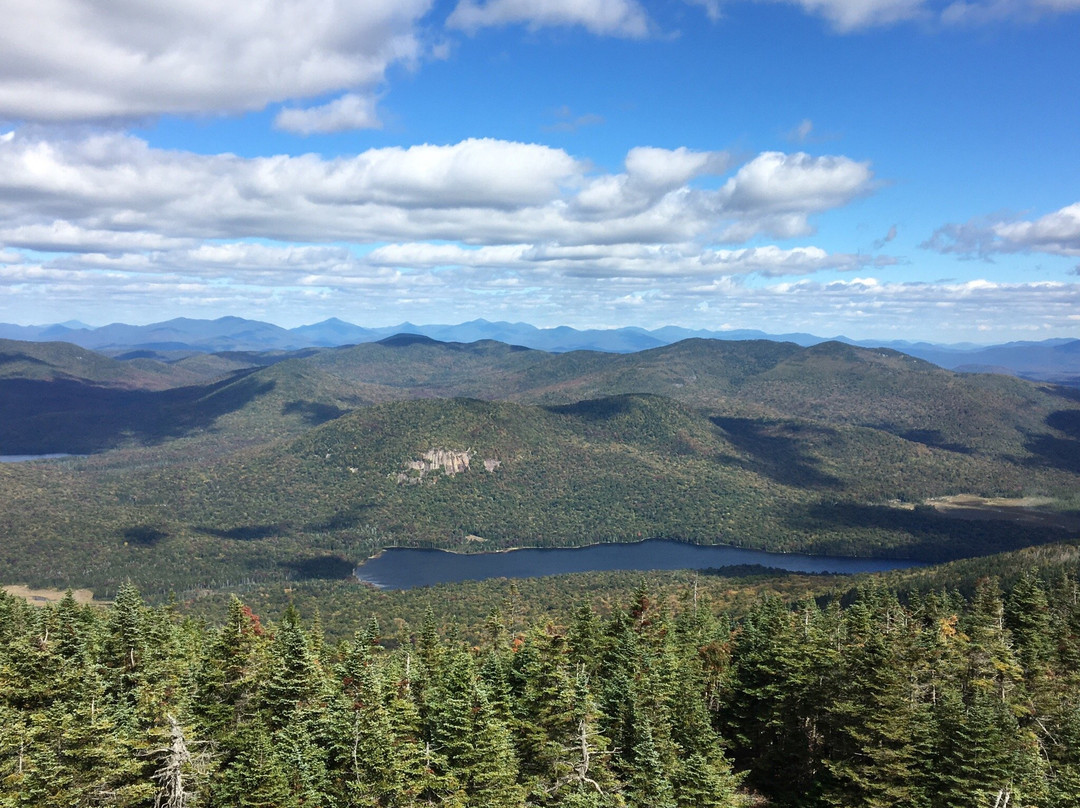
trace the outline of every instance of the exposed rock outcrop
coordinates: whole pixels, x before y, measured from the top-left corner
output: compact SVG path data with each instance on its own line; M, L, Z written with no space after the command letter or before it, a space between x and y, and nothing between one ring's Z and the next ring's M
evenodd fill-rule
M452 476L469 471L475 452L471 449L464 451L456 451L439 448L433 448L424 453L420 459L407 461L404 465L406 471L388 475L400 484L417 484L425 480L432 484L438 477L430 477L434 473L440 471L446 476ZM501 461L496 459L483 459L483 466L486 472L492 473L501 466Z
M458 452L442 449L431 449L423 455L422 462L425 466L420 470L429 472L441 469L448 475L452 475L468 471L473 454L472 450Z

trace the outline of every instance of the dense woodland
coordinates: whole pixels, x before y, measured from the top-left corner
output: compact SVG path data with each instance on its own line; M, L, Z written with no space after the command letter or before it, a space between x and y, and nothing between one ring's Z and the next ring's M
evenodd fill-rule
M655 537L792 552L947 560L1063 540L1080 531L1080 392L991 374L955 374L898 352L827 343L804 349L788 342L693 340L627 355L580 351L557 355L488 341L458 345L404 335L378 343L289 353L202 355L167 363L144 358L113 359L63 343L0 343L0 453L76 452L90 455L43 463L0 464L0 582L112 592L127 579L157 603L171 590L230 589L242 584L348 577L356 564L385 546L437 547L467 552L525 546L569 546ZM956 519L928 504L931 499L958 495L1029 498L1040 505L1015 518ZM474 453L467 473L430 475L419 485L400 484L399 475L432 449Z
M689 588L676 600L658 600L643 586L605 615L583 603L566 621L516 626L514 617L493 609L479 638L466 642L429 609L418 625L399 625L388 635L375 618L356 626L352 641L329 642L317 617L288 608L278 621L263 620L235 598L214 624L182 615L174 606L147 607L134 587L125 584L110 608L77 605L72 597L41 609L4 595L0 606L0 806L618 806L660 808L762 804L782 806L1080 806L1080 586L1074 569L1048 579L1026 572L1003 594L996 579L980 578L971 597L947 591L900 595L873 583L845 596L788 603L774 596L761 597L737 620Z
M111 605L78 605L73 597L42 607L0 596L0 806L288 807L679 808L746 805L1049 808L1080 805L1080 591L1075 536L1080 526L1080 393L997 376L954 374L889 350L696 340L630 355L548 354L496 343L442 344L406 336L371 345L283 354L218 354L165 363L143 358L118 361L63 344L0 343L0 452L89 452L58 461L0 465L0 584L91 588ZM775 575L762 569L649 574L597 573L538 580L473 582L404 593L360 587L351 572L368 555L390 545L480 550L630 541L649 537L845 555L883 555L950 563L874 577ZM470 469L418 471L414 464L433 450L472 456ZM938 506L956 495L996 498L959 512Z

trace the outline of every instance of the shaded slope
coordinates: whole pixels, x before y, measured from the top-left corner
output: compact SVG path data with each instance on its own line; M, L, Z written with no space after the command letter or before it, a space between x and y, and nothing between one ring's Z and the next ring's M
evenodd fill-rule
M244 376L169 396L139 398L137 407L90 390L80 411L82 389L36 387L31 395L16 386L11 393L0 382L0 402L57 399L49 422L18 421L35 415L11 404L7 436L22 436L22 451L72 451L120 445L122 415L135 419L127 442L153 442L212 428L217 441L242 444L291 436L356 407L393 400L458 396L557 405L617 394L658 394L736 418L781 419L794 416L823 424L871 427L928 447L1077 472L1078 437L1059 427L1080 410L1080 398L1065 390L1005 377L953 373L893 351L827 343L803 349L791 343L691 340L633 354L582 352L551 354L493 342L441 343L416 335L402 335L378 343L289 354L222 355L216 362L247 365ZM65 436L87 431L82 447L35 444L45 427ZM103 369L92 374L93 385L108 372L136 373L132 367L88 354ZM31 362L19 366L10 374L45 383L42 369ZM47 378L69 379L46 362Z
M1023 465L936 449L865 427L706 413L658 396L618 396L568 405L533 406L471 399L426 399L378 404L349 413L272 447L186 464L144 465L128 470L105 458L0 469L0 486L5 492L0 529L10 539L3 552L5 577L41 584L61 581L96 586L126 578L183 587L249 578L264 580L320 570L339 570L387 544L478 550L518 546L558 546L659 537L787 551L943 559L985 553L1064 537L1054 528L954 519L907 503L955 493L1016 493L1031 487L1067 491L1076 478L1058 469L1031 470ZM436 451L470 454L469 469L456 474L415 469Z
M45 382L57 380L76 381L89 384L136 390L161 390L203 380L196 375L171 365L159 361L143 359L120 361L65 342L28 342L0 339L0 381L11 379L27 379Z

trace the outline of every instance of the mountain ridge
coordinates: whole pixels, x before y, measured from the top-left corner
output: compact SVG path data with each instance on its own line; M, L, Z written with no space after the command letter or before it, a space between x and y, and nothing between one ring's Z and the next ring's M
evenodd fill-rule
M824 337L799 332L772 334L757 330L711 330L666 326L651 330L633 326L611 329L539 328L523 322L491 321L480 318L454 325L442 324L417 325L407 322L393 326L363 327L335 317L316 323L287 329L268 323L236 317L224 317L213 320L180 318L139 326L115 323L93 329L76 322L37 326L0 324L0 338L30 341L66 341L89 349L117 354L148 350L168 362L167 353L188 351L201 352L293 350L375 342L400 333L413 333L444 342L472 342L489 339L550 352L589 350L619 353L635 352L692 338L789 342L806 347L824 342L841 342L858 346L890 348L953 370L983 372L988 370L1063 384L1080 385L1080 339L1056 338L1040 341L1016 341L993 345L943 344L906 340L853 340L844 336Z
M7 536L0 578L52 586L113 586L125 577L152 585L196 586L218 578L271 580L330 561L339 570L392 543L471 551L530 545L560 546L655 537L851 555L904 553L930 561L1067 538L1052 516L1076 512L1080 477L1080 392L1004 376L958 374L896 351L830 342L803 348L791 342L691 339L634 353L583 351L550 353L488 340L454 344L411 333L360 345L261 354L193 355L170 364L151 359L117 360L63 343L1 343L0 377L0 454L90 454L52 462L0 465L0 535ZM1047 521L1030 526L989 507L970 520L936 510L931 500L959 496L1049 500ZM132 373L151 364L162 372L211 373L198 364L214 357L219 376L157 390L132 385ZM416 464L440 456L474 460L468 473L431 473L414 480Z

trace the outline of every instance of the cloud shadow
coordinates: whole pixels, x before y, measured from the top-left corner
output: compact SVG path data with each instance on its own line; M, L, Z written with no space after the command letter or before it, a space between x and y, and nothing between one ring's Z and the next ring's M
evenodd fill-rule
M744 418L713 416L710 420L725 433L727 440L739 450L750 456L750 460L743 463L744 467L784 485L802 488L825 489L839 489L844 486L841 480L820 470L820 460L806 451L800 442L812 434L831 434L830 430L815 426L764 421Z
M20 378L0 380L0 408L5 416L0 421L0 454L40 454L58 452L85 454L107 450L131 442L154 445L211 427L219 417L242 408L274 389L275 382L250 377L251 370L211 384L175 388L163 391L131 390L99 386L79 380L63 379L47 381Z

